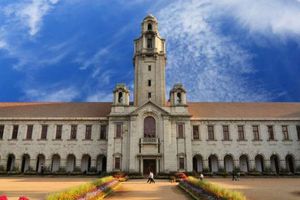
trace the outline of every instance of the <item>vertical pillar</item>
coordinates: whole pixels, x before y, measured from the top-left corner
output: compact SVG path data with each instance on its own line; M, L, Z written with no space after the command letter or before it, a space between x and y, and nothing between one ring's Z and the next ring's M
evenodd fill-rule
M203 159L203 170L209 169L209 164L208 159Z
M234 169L236 168L239 168L240 170L240 166L239 159L235 160L233 160L234 167L233 165Z
M256 169L255 162L255 160L249 159L249 171L252 171Z

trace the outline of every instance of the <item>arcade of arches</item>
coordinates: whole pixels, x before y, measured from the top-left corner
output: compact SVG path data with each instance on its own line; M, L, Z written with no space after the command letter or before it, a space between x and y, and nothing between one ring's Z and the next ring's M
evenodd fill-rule
M240 157L236 160L233 156L228 154L221 158L214 154L210 155L207 160L207 164L206 165L202 156L197 154L193 158L193 171L198 172L206 171L213 172L223 171L227 172L231 172L235 169L238 169L242 172L248 172L252 171L263 172L268 170L274 173L278 174L282 168L286 170L286 171L291 173L295 173L295 160L293 155L289 154L285 156L284 160L280 160L278 155L274 154L268 159L264 156L260 154L256 155L253 160L250 160L248 155L244 154L240 155Z

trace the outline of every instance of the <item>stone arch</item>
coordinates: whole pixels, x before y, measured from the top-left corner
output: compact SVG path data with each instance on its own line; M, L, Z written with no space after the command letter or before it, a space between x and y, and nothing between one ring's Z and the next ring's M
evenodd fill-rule
M241 172L248 172L249 170L249 158L247 154L242 154L239 158L239 167Z
M90 171L91 163L91 156L87 154L85 154L82 156L81 163L81 171L85 173L89 171Z
M60 162L61 158L59 154L54 154L52 157L51 167L51 171L54 172L55 172L59 171L60 167Z
M193 171L198 172L202 172L203 170L203 159L201 155L199 154L197 154L193 156Z
M144 137L151 138L157 137L156 136L156 121L154 117L152 116L148 116L144 118Z
M272 154L270 158L270 163L271 171L277 173L275 174L279 174L280 166L280 160L278 155L276 154Z
M107 164L106 160L106 156L101 154L97 156L96 163L97 172L99 173L104 172L106 172L106 164L107 166L106 162Z
M295 160L293 155L291 154L287 154L285 158L287 172L288 171L292 173L295 173Z
M232 155L230 154L228 154L224 156L224 170L227 172L232 172L234 169L234 160Z
M209 168L210 172L217 172L219 168L218 159L217 155L213 154L208 157Z
M263 172L264 170L264 156L260 154L259 154L255 156L255 170L259 172Z
M74 154L68 154L67 159L66 171L69 172L73 172L75 170L76 166L76 158Z
M43 169L44 171L45 165L45 159L46 161L45 156L44 154L39 154L37 157L36 168L36 172L42 172Z
M11 153L11 155L10 153L7 157L7 162L6 171L9 171L7 172L12 171L14 170L16 166L15 165L15 155Z
M30 168L30 158L29 154L23 154L22 159L21 168L21 172L23 173L29 170Z

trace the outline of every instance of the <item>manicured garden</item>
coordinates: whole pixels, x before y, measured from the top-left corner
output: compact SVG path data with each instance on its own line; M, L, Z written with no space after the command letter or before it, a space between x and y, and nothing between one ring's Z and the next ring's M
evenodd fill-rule
M246 200L246 198L242 193L223 188L217 185L204 180L200 180L194 177L190 176L184 178L183 177L179 183L179 187L181 188L188 193L195 199L210 199L239 200Z
M46 199L47 200L67 200L65 199L72 200L92 200L101 199L110 194L113 190L119 183L118 179L115 178L111 176L107 176L96 180L92 182L88 183L60 192L48 195Z

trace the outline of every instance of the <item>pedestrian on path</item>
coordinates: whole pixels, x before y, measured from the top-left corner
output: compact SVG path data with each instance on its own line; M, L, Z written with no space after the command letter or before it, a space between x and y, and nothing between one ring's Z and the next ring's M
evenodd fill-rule
M201 172L200 177L201 182L204 178L204 176Z
M148 179L147 183L151 183L149 184L153 183L151 182L155 183L154 179L154 175L153 172L150 171L148 178Z

